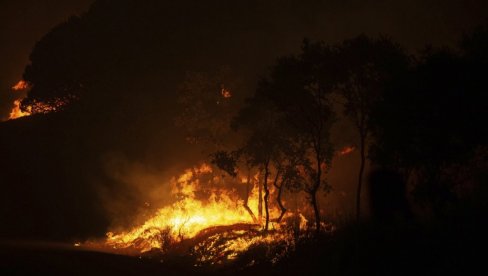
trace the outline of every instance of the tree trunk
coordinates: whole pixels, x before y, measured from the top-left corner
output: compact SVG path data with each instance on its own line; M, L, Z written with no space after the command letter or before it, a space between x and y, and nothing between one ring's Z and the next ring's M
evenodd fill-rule
M258 218L260 225L262 221L262 214L263 204L262 199L263 201L262 194L262 187L261 183L258 182ZM258 176L258 179L260 179L260 176Z
M316 234L319 234L320 232L320 211L318 207L316 195L317 194L317 190L315 189L310 193L312 206L313 206L315 218Z
M276 199L281 211L280 215L277 220L278 223L280 223L283 217L287 210L284 206L281 200L282 193L284 184L284 179L282 179L281 183L279 186L277 182L279 177L279 174L278 171L273 184L276 188L278 190L277 199Z
M269 166L269 161L265 166L265 170L263 186L264 190L264 199L265 219L265 231L267 231L269 227L269 209L268 205L269 191L268 186Z
M361 215L360 213L361 211L361 197L362 181L364 170L366 158L365 155L365 142L366 136L363 132L360 135L360 168L358 178L358 182L356 200L356 219L359 220Z
M246 193L243 206L250 215L253 221L253 223L258 223L258 221L253 212L248 205L249 196L250 190L251 192L250 185L250 171L248 171L246 187Z
M320 232L320 211L318 207L316 195L321 183L321 175L322 173L321 166L320 149L319 147L316 153L317 169L317 173L315 183L313 188L310 193L312 206L313 206L315 218L316 232L317 236Z
M294 193L293 195L294 203L294 219L293 224L294 236L295 242L297 242L299 238L300 234L300 219L298 207L298 193Z

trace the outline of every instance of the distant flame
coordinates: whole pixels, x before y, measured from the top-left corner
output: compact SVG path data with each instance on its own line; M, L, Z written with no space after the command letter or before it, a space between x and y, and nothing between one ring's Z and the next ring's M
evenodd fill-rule
M351 153L355 150L355 147L353 146L347 146L343 148L339 153L340 157L341 156L347 155Z
M40 101L34 101L30 104L26 106L24 111L21 109L22 99L18 99L14 101L13 105L14 105L11 111L8 119L11 120L32 115L33 114L45 114L61 110L65 106L69 104L69 103L74 97L70 98L57 98L48 103Z
M10 88L15 91L19 91L27 89L29 86L27 82L23 80L18 81L15 85Z
M226 89L223 84L221 87L221 93L222 97L227 98L233 97L232 96L232 95L230 91L231 90Z
M31 115L32 111L31 112L31 107L27 108L27 110L26 111L22 111L20 107L22 99L16 99L13 103L13 107L9 115L9 120L16 119L27 116ZM23 91L29 88L29 84L25 81L21 80L11 87L12 90L16 92Z
M20 107L21 103L21 100L15 100L14 102L14 106L11 111L9 116L9 120L16 119L27 116L30 116L31 114L30 110L32 109L29 106L26 112L22 111Z

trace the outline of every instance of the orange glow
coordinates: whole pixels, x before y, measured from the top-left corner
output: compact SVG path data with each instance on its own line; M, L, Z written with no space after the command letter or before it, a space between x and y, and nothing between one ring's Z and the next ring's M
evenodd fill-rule
M355 147L353 146L347 146L343 148L339 153L340 156L344 156L349 154L353 152L355 149Z
M203 163L201 166L186 170L183 174L171 180L172 194L177 200L172 204L159 210L142 224L126 231L117 233L109 232L105 241L105 245L120 252L135 254L156 250L160 252L168 252L191 244L192 250L200 263L216 263L225 255L225 260L231 260L254 245L259 244L268 245L279 242L292 245L294 237L287 227L284 227L288 221L295 219L299 229L305 229L307 222L304 216L290 211L285 216L281 224L272 222L272 218L277 218L280 214L278 208L270 207L270 212L272 231L266 234L260 232L263 226L254 222L252 217L244 205L244 200L240 198L235 189L222 188L223 179L220 173L214 173L212 167ZM250 190L247 207L257 214L259 201L257 184ZM245 180L240 176L235 185L241 185Z
M35 101L31 104L27 106L25 111L22 111L20 107L22 100L20 99L14 101L14 106L10 113L9 120L16 119L23 117L29 116L33 114L45 114L58 111L60 110L69 103L70 99L63 99L59 98L50 102L49 104L44 102L39 101Z
M26 111L22 111L20 107L22 99L18 99L13 102L13 107L9 115L9 120L15 119L31 115L32 113L32 109L30 106ZM11 87L12 90L16 92L21 91L23 91L29 88L29 84L25 81L21 80Z
M19 91L27 89L29 86L27 82L23 80L18 81L15 85L10 88L15 91Z
M19 118L31 115L30 108L31 110L30 106L26 112L22 111L20 107L21 103L21 100L15 100L14 102L14 106L11 111L9 117L10 120Z
M227 98L233 97L232 96L232 95L230 91L223 86L222 85L221 92L222 97Z

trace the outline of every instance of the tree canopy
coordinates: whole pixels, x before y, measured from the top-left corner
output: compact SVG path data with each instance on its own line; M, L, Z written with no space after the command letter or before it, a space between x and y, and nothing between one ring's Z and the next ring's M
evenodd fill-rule
M371 153L375 163L402 170L406 178L414 182L416 197L439 211L445 209L445 204L454 200L459 185L466 185L466 180L459 182L459 175L467 173L454 167L469 164L471 159L483 154L482 148L486 147L487 135L487 128L480 125L480 120L488 117L486 83L481 73L486 64L486 34L478 30L463 39L461 51L445 48L438 49L427 48L408 71L396 77L385 92L374 114L375 140Z

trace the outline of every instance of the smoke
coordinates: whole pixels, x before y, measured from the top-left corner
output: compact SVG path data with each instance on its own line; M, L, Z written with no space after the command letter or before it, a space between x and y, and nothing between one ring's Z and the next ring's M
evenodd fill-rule
M183 168L188 165L182 161L171 166L158 167L148 162L132 160L120 153L106 153L101 159L101 163L104 173L107 178L97 189L102 203L111 221L111 229L127 229L127 227L137 225L143 222L153 215L158 209L173 203L175 199L171 195L172 188L171 183L172 179L183 172Z

